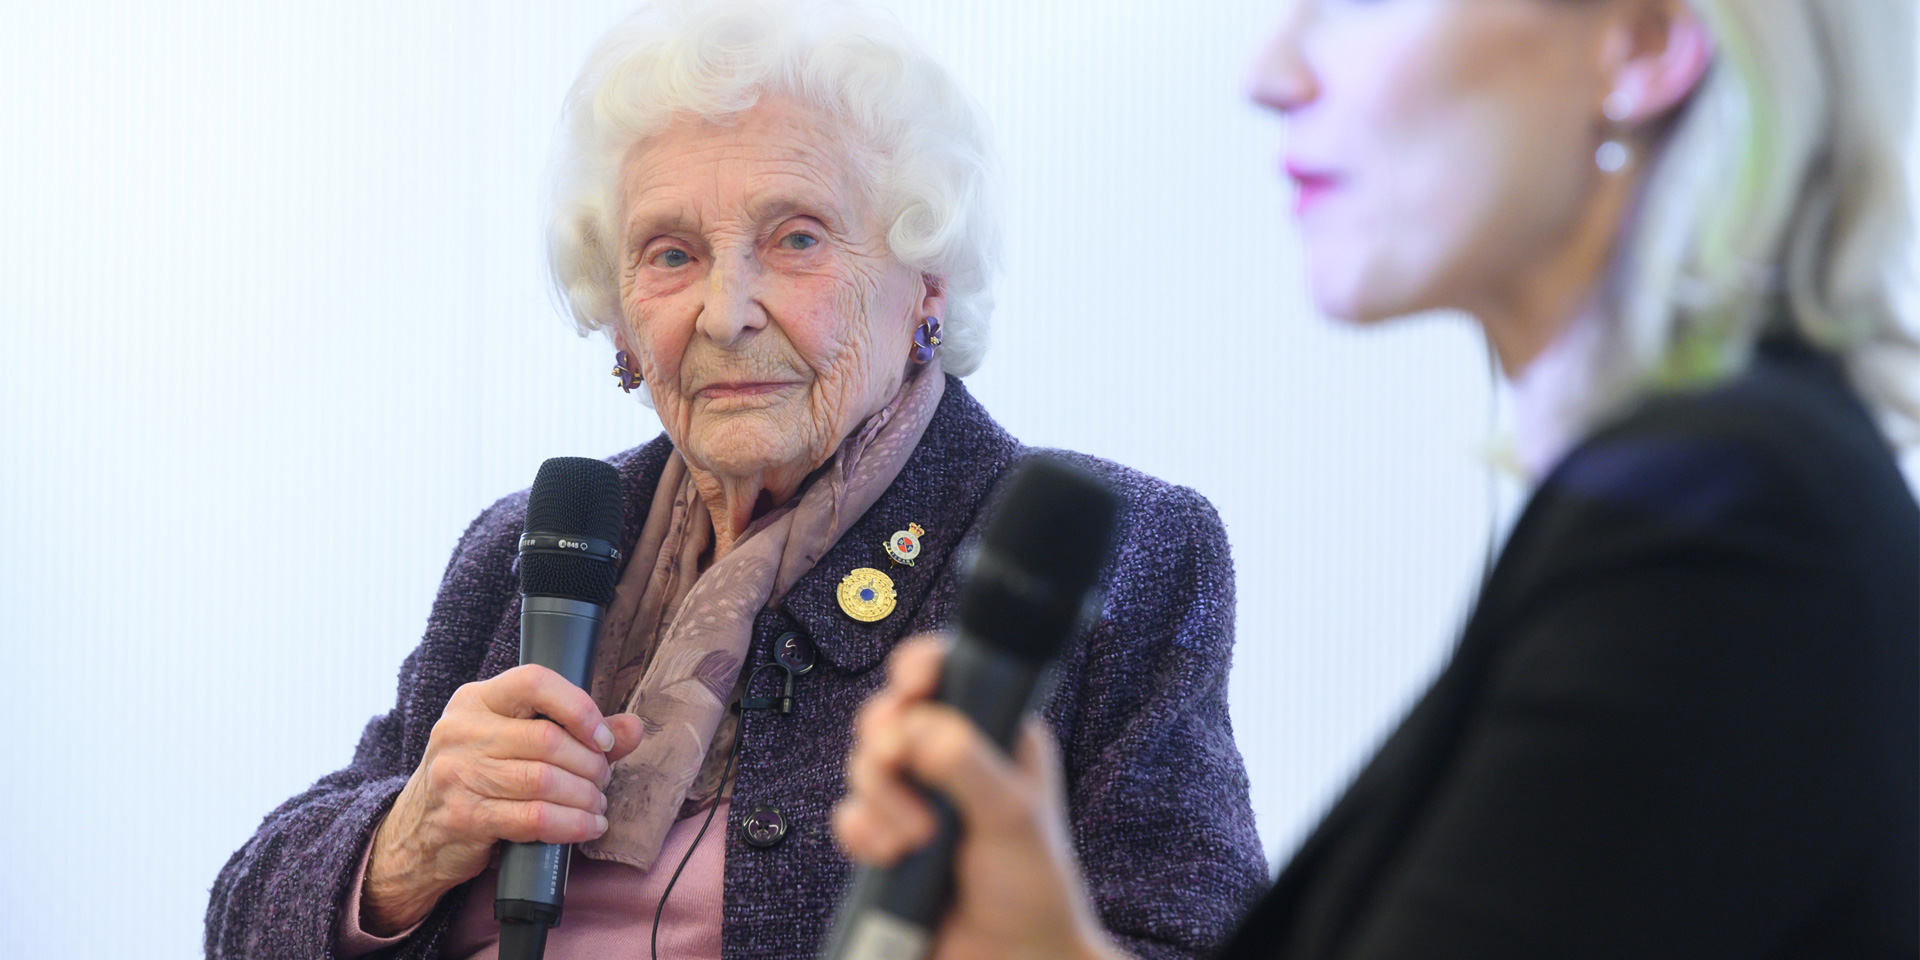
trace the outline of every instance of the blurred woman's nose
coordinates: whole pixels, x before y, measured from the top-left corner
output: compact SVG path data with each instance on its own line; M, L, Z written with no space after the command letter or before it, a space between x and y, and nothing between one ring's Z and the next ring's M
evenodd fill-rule
M759 299L760 270L750 255L717 253L707 276L707 291L698 323L699 332L722 347L731 347L755 330L765 327L768 321L764 308Z
M1282 113L1290 113L1310 103L1317 94L1317 85L1303 55L1301 39L1313 0L1292 0L1269 40L1250 68L1247 84L1249 97L1257 104Z

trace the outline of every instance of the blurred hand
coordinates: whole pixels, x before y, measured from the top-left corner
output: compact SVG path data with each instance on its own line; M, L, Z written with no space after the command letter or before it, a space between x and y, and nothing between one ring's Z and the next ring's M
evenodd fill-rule
M374 935L392 935L422 920L443 894L486 869L497 841L575 843L597 838L607 830L605 789L612 764L640 743L640 718L627 713L604 718L589 695L546 666L521 665L488 680L465 684L454 693L433 729L421 761L375 833L361 903L361 926Z
M998 960L1002 958L1111 958L1124 956L1107 938L1090 905L1068 834L1057 749L1044 725L1029 716L1011 759L959 712L933 701L945 651L934 639L921 637L902 644L889 659L889 682L858 714L848 770L849 793L834 810L834 828L841 845L857 862L887 866L932 840L936 822L916 783L948 796L964 827L957 849L955 903L935 939L931 960Z

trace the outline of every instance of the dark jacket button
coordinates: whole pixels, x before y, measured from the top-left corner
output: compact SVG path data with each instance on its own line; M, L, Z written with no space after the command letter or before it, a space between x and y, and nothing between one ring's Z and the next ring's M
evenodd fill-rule
M763 806L754 808L741 824L740 831L742 838L748 845L762 849L770 848L780 843L788 833L787 822L779 810L772 807Z
M812 669L816 661L816 651L814 645L804 636L796 632L789 631L780 635L776 640L774 646L776 660L795 675L805 674Z

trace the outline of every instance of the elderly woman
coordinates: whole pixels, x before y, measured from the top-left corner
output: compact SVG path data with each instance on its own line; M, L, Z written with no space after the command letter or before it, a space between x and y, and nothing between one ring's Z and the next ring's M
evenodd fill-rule
M881 661L900 637L950 621L962 549L981 527L994 481L1032 452L1001 430L959 382L984 353L994 241L985 124L951 79L894 28L843 6L662 0L616 27L591 56L572 94L550 248L554 277L583 330L610 330L621 388L646 388L666 435L612 459L624 483L626 562L603 628L590 694L539 667L519 667L515 556L527 497L512 495L482 513L458 543L422 643L403 665L396 708L369 724L351 764L274 811L219 875L208 911L207 951L218 957L485 957L497 954L492 855L500 840L578 844L563 917L546 955L783 958L813 957L849 871L828 830L856 709L882 682ZM1045 716L1065 749L1079 852L1110 935L1141 955L1190 958L1211 950L1266 877L1224 702L1233 622L1231 565L1218 517L1199 495L1091 458L1072 458L1125 493L1121 538L1100 620L1064 658ZM790 684L790 710L753 708Z
M1441 307L1476 318L1516 388L1521 454L1539 483L1488 580L1450 665L1302 847L1226 952L1230 958L1915 958L1920 941L1920 519L1880 425L1913 427L1914 347L1898 293L1911 262L1906 159L1914 92L1912 3L1854 0L1298 0L1254 73L1254 97L1290 119L1290 157L1315 297L1326 313L1364 323ZM935 957L1112 957L1138 950L1102 932L1055 804L1061 791L1045 732L1031 728L1012 763L949 710L927 702L940 651L912 643L895 656L894 681L864 715L837 831L861 860L888 862L928 835L928 812L901 781L908 773L952 797L967 827L956 905Z

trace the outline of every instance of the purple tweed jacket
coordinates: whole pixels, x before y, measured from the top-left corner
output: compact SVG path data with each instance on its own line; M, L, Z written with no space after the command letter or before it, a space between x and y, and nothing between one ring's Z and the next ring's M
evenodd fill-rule
M1211 953L1268 881L1225 701L1234 623L1233 574L1224 530L1212 506L1197 493L1091 457L1068 455L1121 490L1126 506L1101 618L1064 656L1044 714L1063 750L1073 836L1096 907L1121 944L1142 958L1196 957ZM749 711L742 718L737 780L726 835L722 943L727 960L814 957L851 870L830 836L829 811L842 792L852 713L883 681L883 658L899 638L948 625L955 611L959 547L978 536L995 481L1009 465L1032 453L1003 431L955 378L921 442L890 489L783 601L758 615L748 664L765 663L787 633L814 649L816 665L797 679L793 712ZM360 851L423 754L430 730L458 685L495 675L517 663L519 600L514 560L527 502L524 491L493 504L464 533L447 569L422 642L402 665L396 706L367 726L352 762L269 814L251 840L229 860L215 881L206 919L206 955L221 958L331 958L336 920ZM857 623L838 608L835 587L852 567L885 565L880 544L911 521L927 530L918 564L894 569L900 606L879 623ZM624 482L626 541L635 540L671 445L664 436L612 459ZM451 892L394 956L433 959L468 889ZM767 848L746 843L742 824L757 810L777 810L787 826L785 838ZM778 688L778 672L767 671L750 697Z

